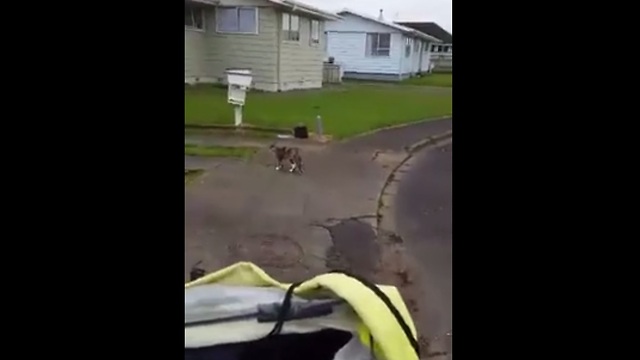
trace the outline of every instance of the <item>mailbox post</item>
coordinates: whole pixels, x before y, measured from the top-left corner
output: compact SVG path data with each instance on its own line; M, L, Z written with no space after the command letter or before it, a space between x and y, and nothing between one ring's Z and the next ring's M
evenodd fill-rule
M228 86L228 102L234 106L234 112L235 126L240 127L242 124L242 109L245 103L246 93L250 86L252 81L252 77L251 70L247 69L229 69L226 71Z

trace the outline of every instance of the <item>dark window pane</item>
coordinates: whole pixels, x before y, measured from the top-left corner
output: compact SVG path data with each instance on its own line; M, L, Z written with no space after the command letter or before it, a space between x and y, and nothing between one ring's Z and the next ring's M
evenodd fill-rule
M391 34L379 34L379 47L382 48L390 48L390 44Z
M379 34L373 34L371 40L372 40L371 43L372 49L377 50L379 46Z
M203 19L203 10L201 9L194 9L193 16L194 21L194 25L193 25L195 28L202 29L204 28Z
M224 8L220 7L216 9L217 13L217 18L216 18L218 25L218 30L222 32L238 32L238 15L237 8Z
M257 33L256 12L258 11L254 8L239 8L239 31L243 33Z
M192 27L193 25L192 11L190 7L186 6L185 7L185 26L187 26Z

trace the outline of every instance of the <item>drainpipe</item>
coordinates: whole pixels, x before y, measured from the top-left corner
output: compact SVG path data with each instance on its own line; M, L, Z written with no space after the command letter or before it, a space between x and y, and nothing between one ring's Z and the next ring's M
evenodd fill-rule
M276 33L277 34L276 39L277 44L276 49L276 76L277 86L276 91L281 92L281 60L282 38L282 12L277 12L277 25L278 27Z

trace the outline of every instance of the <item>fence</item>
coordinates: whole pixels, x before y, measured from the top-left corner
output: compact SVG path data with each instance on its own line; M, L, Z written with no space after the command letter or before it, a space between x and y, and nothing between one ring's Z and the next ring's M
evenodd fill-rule
M452 72L452 54L432 54L430 59L434 67L434 71L439 72L437 71L444 72Z
M334 63L325 62L323 65L323 83L341 83L342 80L340 66Z

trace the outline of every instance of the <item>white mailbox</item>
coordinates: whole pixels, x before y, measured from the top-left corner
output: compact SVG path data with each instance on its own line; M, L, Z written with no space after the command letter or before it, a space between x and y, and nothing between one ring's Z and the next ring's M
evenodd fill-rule
M226 71L228 86L228 102L234 105L240 106L245 105L246 93L250 86L252 81L252 75L250 69L229 69Z
M246 93L250 86L252 81L251 69L227 69L226 73L228 85L228 102L234 106L234 112L235 126L242 126L242 108L245 103Z

